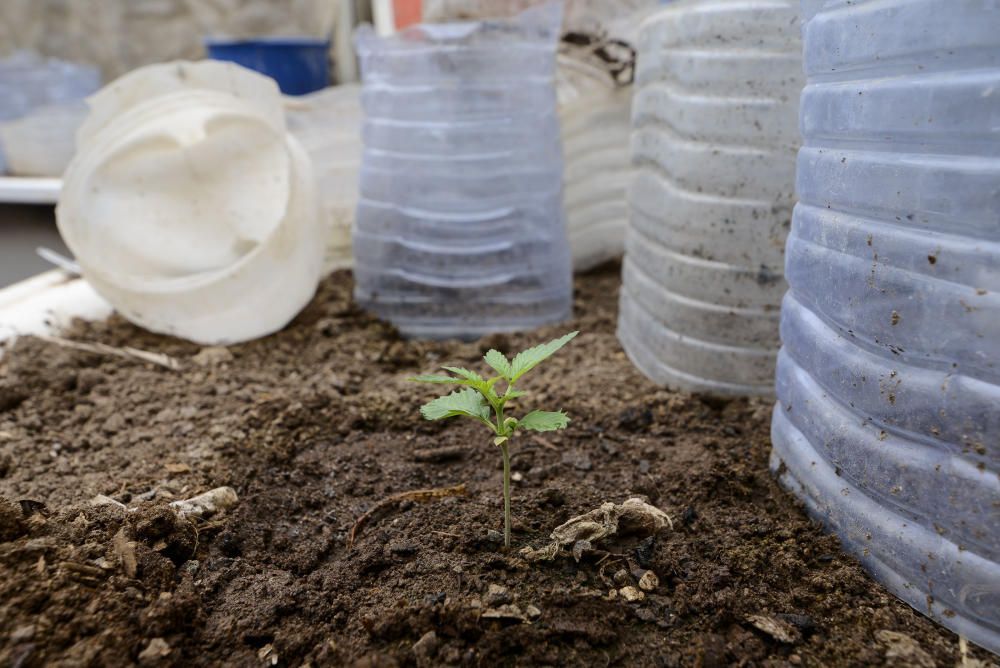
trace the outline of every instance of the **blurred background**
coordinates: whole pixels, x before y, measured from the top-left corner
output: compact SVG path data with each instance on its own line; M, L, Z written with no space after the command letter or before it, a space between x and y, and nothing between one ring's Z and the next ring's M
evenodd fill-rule
M422 20L431 22L510 15L542 0L216 0L3 0L0 4L0 289L51 267L34 252L40 246L66 253L54 225L54 208L61 184L59 177L73 155L75 131L87 113L83 99L120 76L141 67L162 62L211 58L231 60L276 78L284 94L296 96L358 81L358 68L351 39L357 25L370 22L384 35ZM623 131L627 133L628 99L616 93L627 82L613 66L617 58L594 53L599 41L563 42L563 47L576 51L560 63L559 95L564 114L596 114L596 98L620 111ZM633 12L656 8L664 0L567 0L564 5L564 34L631 39L638 22ZM311 108L315 120L325 118L322 105L338 104L335 94L294 103L307 116Z
M5 0L0 5L0 61L27 55L96 67L104 84L140 66L179 59L196 60L207 57L206 43L211 40L239 40L265 38L308 38L315 41L329 40L327 85L357 80L357 70L350 42L351 33L357 24L377 20L383 30L417 21L422 13L419 0L218 0ZM34 253L38 245L65 252L54 225L51 190L39 181L37 194L28 191L28 179L13 180L13 176L1 177L10 187L0 187L0 287L6 286L51 267ZM11 75L0 67L0 86L12 86ZM1 122L17 115L9 109L6 117L0 116ZM42 203L24 204L37 199Z

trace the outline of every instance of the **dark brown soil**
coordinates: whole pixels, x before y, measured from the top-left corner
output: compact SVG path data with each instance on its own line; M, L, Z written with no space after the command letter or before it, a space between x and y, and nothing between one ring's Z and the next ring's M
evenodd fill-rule
M575 323L517 336L495 336L472 344L407 342L351 305L351 275L339 272L326 282L315 302L285 332L222 353L142 332L120 320L76 326L73 338L165 352L184 362L180 372L73 351L31 339L22 339L0 364L0 610L0 666L232 665L345 666L518 665L615 666L955 665L959 641L883 591L776 486L767 469L770 405L757 401L710 401L656 389L631 367L615 339L618 267L609 267L578 279ZM404 378L448 363L481 368L480 357L490 346L511 352L561 334L573 326L583 334L528 381L526 407L563 408L574 419L568 431L518 439L514 446L514 548L507 553L493 541L502 525L501 458L482 427L467 422L424 423L417 407L435 393ZM550 531L574 515L638 495L672 515L676 528L649 539L597 545L578 562L566 554L544 564L527 564L518 549L543 546ZM177 517L166 504L227 484L241 497L229 513L193 523ZM466 484L467 496L391 505L374 514L351 548L346 537L357 518L394 493ZM608 593L632 585L649 569L660 584L636 603ZM100 493L138 510L89 503ZM532 621L493 618L513 605Z

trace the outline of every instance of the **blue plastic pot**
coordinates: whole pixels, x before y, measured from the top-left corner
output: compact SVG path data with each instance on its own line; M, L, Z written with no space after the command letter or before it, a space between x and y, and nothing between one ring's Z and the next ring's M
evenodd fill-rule
M329 85L329 58L330 42L324 39L301 37L279 37L244 40L209 38L205 42L209 57L213 59L233 62L275 79L283 93L289 95L302 95L322 89Z

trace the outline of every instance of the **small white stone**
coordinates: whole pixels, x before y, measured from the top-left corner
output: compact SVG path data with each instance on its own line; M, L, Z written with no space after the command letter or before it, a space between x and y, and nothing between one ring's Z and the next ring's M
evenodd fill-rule
M632 586L628 586L620 588L619 593L624 600L628 602L634 602L643 600L645 598L645 594L640 590Z
M147 664L156 662L161 658L168 656L171 652L171 648L163 638L152 638L146 648L141 651L138 657L140 664Z
M639 581L639 588L644 591L650 592L656 589L659 584L658 578L654 572L647 570L641 577Z

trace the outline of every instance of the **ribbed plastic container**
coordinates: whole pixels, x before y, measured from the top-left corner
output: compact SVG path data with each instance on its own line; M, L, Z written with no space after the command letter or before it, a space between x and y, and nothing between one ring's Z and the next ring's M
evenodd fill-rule
M797 0L687 0L668 6L644 22L639 39L632 150L637 172L629 193L630 217L626 238L618 336L631 359L650 379L674 389L718 395L773 395L780 303L786 288L783 278L784 246L794 204L795 157L799 142L797 115L802 84L800 35Z
M46 59L33 52L20 51L0 60L0 122L22 117L34 109L47 105L78 102L99 89L101 84L100 71L95 67L52 59Z
M798 203L788 244L787 278L791 286L782 309L783 348L778 365L778 403L773 420L773 465L781 478L888 589L918 610L990 650L1000 652L1000 3L977 0L950 0L945 11L938 0L829 0L804 2L804 52L809 83L802 98L801 123L805 141L798 163Z
M627 189L632 176L629 142L631 133L631 88L617 85L606 72L578 61L566 59L562 62L559 75L560 117L565 160L565 203L568 233L575 271L583 271L622 255L628 216Z
M0 122L0 143L4 148L7 164L7 171L13 175L31 177L61 177L75 153L75 135L87 114L86 103L80 101L44 106L33 110L25 116L12 121Z
M568 318L571 311L571 270L562 203L562 157L554 86L555 52L561 17L560 4L547 3L506 21L415 26L385 39L363 30L356 39L363 76L364 140L360 199L353 238L357 301L397 326L404 335L421 338L473 338L493 332L528 329Z
M362 155L361 130L362 119L360 85L348 84L328 88L309 95L285 98L288 128L310 156L320 197L321 216L329 231L324 263L324 272L351 267L353 263L351 233L358 201L360 168Z
M75 150L73 136L82 117L80 110L83 98L97 91L101 83L99 70L91 66L44 58L34 52L18 51L0 60L0 174L7 172L22 176L60 176Z

